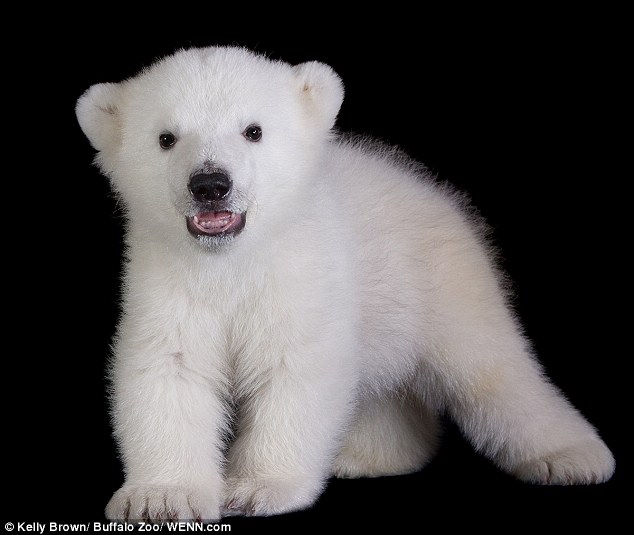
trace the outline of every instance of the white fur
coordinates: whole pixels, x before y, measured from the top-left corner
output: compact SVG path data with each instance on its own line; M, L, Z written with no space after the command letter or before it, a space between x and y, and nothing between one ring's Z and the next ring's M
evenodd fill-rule
M125 465L126 481L107 506L108 518L219 518L224 505L227 513L274 514L310 506L331 474L352 477L403 473L420 469L436 446L436 413L448 411L477 449L525 481L556 484L595 483L607 480L615 469L612 456L593 428L545 378L505 298L505 291L479 224L459 195L438 184L394 151L368 142L333 137L331 130L343 98L342 83L329 67L315 62L293 67L233 47L180 51L124 83L94 85L77 103L78 120L98 153L97 161L124 203L127 216L124 310L115 344L112 372L114 426ZM197 240L186 232L185 216L190 214L187 178L201 165L221 165L234 179L233 211L247 211L247 224L241 235L220 242ZM254 121L264 128L261 142L249 143L240 133ZM166 129L177 135L177 144L167 152L158 147L158 135ZM234 420L236 433L226 454L227 435Z

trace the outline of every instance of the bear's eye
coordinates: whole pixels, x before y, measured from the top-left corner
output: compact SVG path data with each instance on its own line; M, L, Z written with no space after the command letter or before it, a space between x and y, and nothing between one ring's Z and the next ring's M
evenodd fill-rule
M168 132L165 132L159 135L159 143L162 149L168 149L172 147L176 142L176 138L172 133Z
M260 126L255 124L251 124L245 129L243 133L244 137L248 140L254 142L260 141L262 137L262 130Z

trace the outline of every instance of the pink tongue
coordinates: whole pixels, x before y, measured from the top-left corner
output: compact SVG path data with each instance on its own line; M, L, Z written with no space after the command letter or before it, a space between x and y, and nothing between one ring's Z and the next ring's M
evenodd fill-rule
M206 223L210 223L219 222L227 219L231 217L232 213L227 211L221 211L217 212L199 212L196 216L197 221L202 224Z
M235 221L236 215L228 211L210 212L201 212L195 215L193 219L194 225L203 232L208 234L212 234L223 231L229 228L233 223Z

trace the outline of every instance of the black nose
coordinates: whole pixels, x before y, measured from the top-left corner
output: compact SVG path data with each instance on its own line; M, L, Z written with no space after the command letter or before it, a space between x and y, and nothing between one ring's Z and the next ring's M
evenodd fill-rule
M227 174L220 172L215 172L208 174L202 173L194 175L190 180L189 185L189 189L194 199L200 202L207 202L220 200L227 196L232 186L232 182Z

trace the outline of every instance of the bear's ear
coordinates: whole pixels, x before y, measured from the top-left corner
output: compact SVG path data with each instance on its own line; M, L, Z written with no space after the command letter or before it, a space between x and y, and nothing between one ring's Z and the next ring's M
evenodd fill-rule
M333 127L344 97L344 88L341 79L330 66L316 61L312 61L297 65L293 67L299 93L307 113L318 122L319 126L329 131Z
M115 83L102 83L91 86L78 100L76 107L76 115L80 126L94 148L100 152L114 147L118 142L120 134L120 120L119 109L121 97L121 84Z

